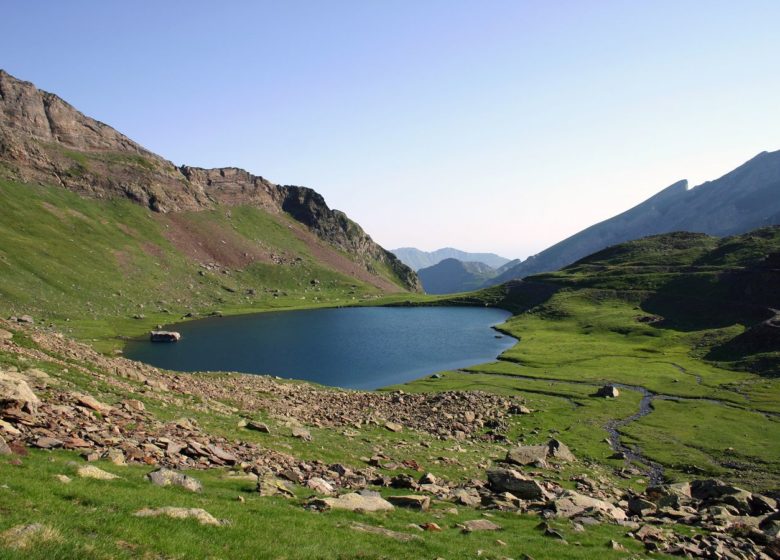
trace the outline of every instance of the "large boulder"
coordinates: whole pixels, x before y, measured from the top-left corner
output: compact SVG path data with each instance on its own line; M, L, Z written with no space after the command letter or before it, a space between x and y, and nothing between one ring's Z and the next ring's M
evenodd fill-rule
M753 500L752 493L748 491L715 479L708 479L704 480L695 480L690 483L691 495L694 499L702 501L705 505L720 504L725 504L735 507L741 514L749 514L751 511L751 504Z
M564 462L572 462L576 460L575 456L565 444L559 440L555 439L551 439L547 444L549 456Z
M531 465L538 466L547 466L546 459L550 450L547 445L538 445L536 446L521 446L508 450L505 461L508 463L523 466Z
M404 495L402 496L389 496L388 501L395 506L419 510L420 511L426 511L429 509L431 500L429 496L421 495Z
M536 481L512 469L497 467L487 470L488 481L492 490L496 492L509 492L520 499L527 500L545 500L549 498L547 491Z
M562 517L569 518L584 514L596 514L603 515L616 521L621 521L627 518L626 512L608 502L594 498L572 491L566 491L563 495L551 502L552 507L557 516Z
M38 398L29 386L24 376L16 372L0 371L0 415L4 414L14 416L21 414L28 415L33 415L37 413L37 408L40 402Z
M181 339L181 335L179 332L171 331L164 331L161 330L157 331L150 331L150 342L177 342Z
M370 512L390 511L394 511L394 506L376 493L348 493L336 498L326 498L313 500L311 504L322 509L339 509L357 512L372 513Z

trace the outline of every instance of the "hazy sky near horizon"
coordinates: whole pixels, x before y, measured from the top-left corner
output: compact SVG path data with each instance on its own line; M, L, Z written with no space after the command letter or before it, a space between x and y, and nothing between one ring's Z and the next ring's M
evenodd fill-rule
M525 258L588 226L631 207L681 178L695 185L720 176L762 151L780 150L780 1L478 1L438 0L237 2L173 1L118 2L6 0L0 20L0 68L64 98L85 113L112 126L177 164L241 167L278 183L310 186L358 222L384 247L413 246L428 250L448 246Z

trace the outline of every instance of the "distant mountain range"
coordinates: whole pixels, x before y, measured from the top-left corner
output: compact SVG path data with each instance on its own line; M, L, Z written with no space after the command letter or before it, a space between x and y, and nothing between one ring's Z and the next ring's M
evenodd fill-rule
M496 275L496 269L481 262L465 262L452 258L448 258L432 266L416 271L426 293L431 294L447 294L473 290L479 288L489 279Z
M720 237L747 232L764 226L780 224L780 151L761 153L734 170L720 178L689 189L687 181L677 182L632 209L588 228L566 239L489 279L485 285L493 285L539 273L557 270L606 247L651 235L679 231L698 232Z
M511 260L492 253L471 253L448 247L429 252L410 247L405 247L391 250L391 252L405 264L416 271L436 265L446 259L456 259L462 262L473 262L485 264L492 268L497 269L509 262Z

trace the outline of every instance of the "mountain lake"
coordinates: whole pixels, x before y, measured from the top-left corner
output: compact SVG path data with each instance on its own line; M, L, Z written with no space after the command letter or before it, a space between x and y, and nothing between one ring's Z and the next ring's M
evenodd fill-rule
M306 380L325 385L368 390L406 382L441 371L462 368L491 361L516 343L516 339L499 333L491 327L503 322L512 315L500 309L473 307L353 307L271 312L196 320L164 327L181 333L182 339L177 343L128 342L124 356L166 369L180 371L232 371Z

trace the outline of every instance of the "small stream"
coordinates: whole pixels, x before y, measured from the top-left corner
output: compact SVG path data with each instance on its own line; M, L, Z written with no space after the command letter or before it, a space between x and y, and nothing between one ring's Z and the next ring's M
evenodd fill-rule
M756 410L725 401L703 397L686 397L654 393L641 386L607 382L599 382L571 380L505 373L459 370L463 374L494 375L555 383L577 384L591 386L597 388L606 385L611 385L623 390L635 391L641 394L641 398L638 411L628 417L610 420L603 426L609 436L608 440L612 450L625 456L627 461L632 461L643 466L646 474L652 484L662 483L664 479L664 470L663 466L643 455L641 449L635 446L631 447L623 443L620 430L630 423L635 422L651 413L654 409L652 404L654 399L677 401L691 401L704 402L721 406L732 407L762 415L768 418L780 418L780 414L772 412ZM692 375L677 364L672 364L685 374ZM553 392L529 391L547 394L554 396ZM701 384L701 378L696 376L697 383Z
M656 395L643 387L620 384L611 384L622 390L629 390L639 392L642 396L639 406L639 410L631 416L621 419L612 419L603 426L608 433L610 445L614 452L623 454L627 460L636 462L644 466L651 484L658 484L664 481L664 469L662 465L651 460L642 454L638 447L630 447L622 443L620 429L630 423L636 421L649 414L653 411L652 402Z

